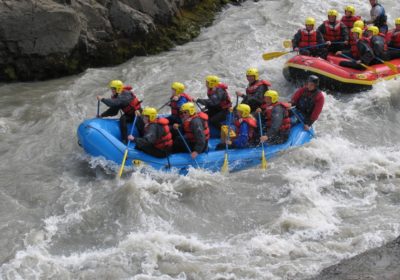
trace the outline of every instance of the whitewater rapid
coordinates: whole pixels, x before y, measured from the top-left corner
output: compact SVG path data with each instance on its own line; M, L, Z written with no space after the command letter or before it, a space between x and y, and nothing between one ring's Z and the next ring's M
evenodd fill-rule
M341 12L346 5L352 4L363 17L369 16L369 1L260 1L247 1L241 6L229 6L220 13L212 26L203 30L200 36L191 42L155 56L137 57L117 67L90 69L79 75L45 82L8 84L0 86L0 151L1 155L0 168L0 279L305 279L318 273L321 269L393 239L400 234L400 222L398 216L400 197L400 80L384 81L370 91L352 95L338 93L326 95L325 105L320 118L315 125L316 137L310 144L287 151L270 161L266 172L256 168L227 175L192 169L186 177L158 172L127 174L118 184L104 160L87 157L77 143L76 129L83 119L95 117L97 106L96 95L108 95L107 83L113 79L120 79L132 86L144 104L159 107L169 98L171 82L182 81L193 96L205 96L204 77L210 74L219 75L233 93L246 87L245 70L250 67L258 67L262 78L270 80L283 99L288 99L296 88L285 80L282 74L283 64L290 55L266 62L261 59L262 52L283 50L282 41L291 38L307 16L313 15L319 23L324 20L327 9L334 8ZM384 3L391 25L400 10L400 1L389 0Z

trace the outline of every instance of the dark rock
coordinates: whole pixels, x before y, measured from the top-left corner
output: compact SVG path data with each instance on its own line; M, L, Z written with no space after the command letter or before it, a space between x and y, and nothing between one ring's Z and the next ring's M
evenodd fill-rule
M199 34L201 27L211 23L214 15L228 0L91 0L22 0L18 1L10 0L0 0L0 81L25 80L39 80L53 78L80 72L89 67L108 66L121 63L136 55L147 55L166 50L174 45L186 42Z
M344 260L337 264L322 270L320 274L309 280L396 280L400 279L400 235L397 239L378 248L372 249L365 252L350 259Z

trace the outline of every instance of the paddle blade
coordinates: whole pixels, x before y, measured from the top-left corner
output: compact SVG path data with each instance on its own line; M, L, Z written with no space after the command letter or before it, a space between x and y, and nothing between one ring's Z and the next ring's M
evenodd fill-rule
M377 70L373 67L366 65L362 63L359 64L364 67L368 70L374 72L374 74L377 74Z
M290 53L290 51L286 51L284 52L276 52L264 53L262 56L264 60L270 60L284 55Z
M262 154L261 165L261 169L266 170L267 168L267 163L264 150L262 150Z
M228 155L229 154L225 153L224 162L221 169L221 173L227 173L229 171L228 166Z
M397 69L396 65L392 64L393 63L385 62L386 61L382 62L391 69L391 71L395 72L393 73L398 73L398 69Z
M128 149L126 149L124 155L120 169L118 173L118 177L119 179L122 175L122 173L124 169L124 167L126 160L128 152Z
M286 48L291 48L292 46L292 41L290 40L284 40L283 43L283 47Z

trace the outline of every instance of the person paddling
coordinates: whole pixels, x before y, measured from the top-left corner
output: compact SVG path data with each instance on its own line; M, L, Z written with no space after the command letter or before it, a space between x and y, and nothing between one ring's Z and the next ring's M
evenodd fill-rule
M260 138L260 142L266 142L266 141L270 144L280 144L285 142L288 138L290 132L291 122L289 114L290 104L279 101L279 93L274 90L267 90L264 95L264 102L261 107L256 110L257 113L262 113L263 117L261 120L263 122L262 126L265 132Z
M362 70L366 70L365 65L367 66L372 65L375 57L373 50L370 46L370 39L366 37L362 37L363 31L357 27L352 27L351 32L352 40L350 41L351 47L350 51L340 51L336 52L337 56L344 56L354 60L350 61L341 61L339 64L340 66L347 67L362 71Z
M207 113L209 117L209 121L215 128L220 129L222 124L226 119L229 112L229 109L232 105L230 97L228 91L227 92L228 86L225 84L220 82L220 77L213 75L206 76L207 99L195 98L194 101L206 107Z
M246 94L236 90L236 95L243 98L241 104L247 104L251 107L251 112L254 112L263 103L264 93L268 90L271 85L269 81L259 79L259 72L257 68L249 68L246 72L246 78L248 82L248 86L246 88Z
M348 34L350 34L350 30L354 27L354 23L359 20L361 20L361 17L356 15L355 14L355 9L353 6L349 5L345 7L344 12L345 10L345 15L341 18L341 22L347 27Z
M389 49L390 59L400 58L400 17L395 19L395 28L390 31L387 36L387 40Z
M378 27L380 31L380 32L385 33L388 31L387 18L384 7L379 3L378 4L378 0L369 0L371 7L370 13L371 19L365 21L365 24L373 24L373 25Z
M169 121L165 118L158 118L156 109L151 107L147 107L143 109L142 115L144 123L144 133L143 137L135 137L129 134L128 139L136 144L135 148L144 152L152 156L159 158L163 158L168 156L171 150L173 144L172 135L168 125Z
M210 133L208 125L208 116L206 113L202 112L197 113L194 103L189 102L182 105L180 109L182 122L182 126L183 134L179 133L179 138L174 138L173 151L175 153L184 152L188 152L188 147L187 149L186 144L189 146L191 153L191 157L194 159L201 153L205 152L208 147L208 141L210 137ZM175 130L178 130L180 125L176 123L173 126Z
M123 110L123 113L119 120L122 141L125 145L128 142L127 137L127 122L131 123L136 115L140 116L141 108L141 102L133 92L131 86L124 86L123 82L119 80L112 80L109 84L111 91L111 98L105 98L101 96L97 96L97 99L107 105L109 108L97 117L102 117L100 118L114 116L118 114L119 110ZM136 126L139 131L143 130L144 125L142 119L137 119Z
M347 28L342 22L337 19L339 15L337 11L333 9L327 11L328 20L326 20L319 26L317 30L322 34L326 43L328 47L328 52L334 52L345 49L348 45L349 37L348 33Z
M181 123L181 119L179 115L180 110L181 106L187 103L187 102L191 102L194 100L193 99L189 94L185 93L185 85L179 82L173 82L171 85L171 95L169 105L171 108L171 115L166 118L169 120L169 125L171 126L176 123L182 124Z
M292 45L294 51L298 51L302 55L306 55L325 58L327 57L327 50L324 46L320 46L325 43L323 36L318 30L314 30L315 23L315 19L311 17L307 17L305 21L305 28L299 29L292 39Z
M257 123L255 119L250 113L251 110L249 105L245 104L239 104L236 109L234 124L235 132L235 138L228 140L224 143L219 143L216 148L216 150L220 150L225 149L227 144L229 149L237 149L246 148L254 145L257 125Z
M372 62L374 63L372 64L377 64L382 63L382 60L386 60L384 61L390 60L389 55L387 51L387 44L385 40L385 34L379 32L379 31L378 27L374 26L369 26L367 31L368 37L370 40L370 45L373 51L376 58L376 60Z
M302 121L304 125L304 130L309 130L313 124L319 117L324 105L324 96L322 92L318 89L319 83L319 78L315 75L310 75L307 80L306 85L295 92L291 99L291 106L295 106L297 111L300 112L301 116L304 119Z

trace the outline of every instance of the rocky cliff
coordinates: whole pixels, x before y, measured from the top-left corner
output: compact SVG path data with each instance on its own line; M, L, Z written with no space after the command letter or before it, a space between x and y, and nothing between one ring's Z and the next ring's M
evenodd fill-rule
M0 0L0 81L27 80L39 80L53 78L80 72L89 67L107 66L119 64L136 55L143 55L152 54L168 49L174 45L183 43L198 35L201 27L211 23L214 15L225 3L239 1L225 0L17 0Z

